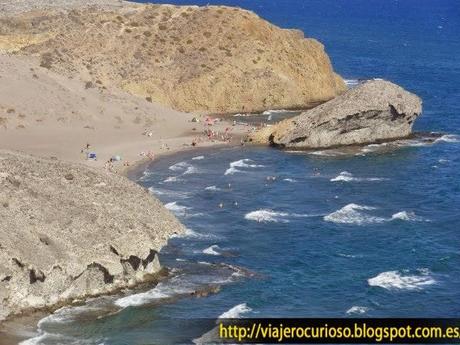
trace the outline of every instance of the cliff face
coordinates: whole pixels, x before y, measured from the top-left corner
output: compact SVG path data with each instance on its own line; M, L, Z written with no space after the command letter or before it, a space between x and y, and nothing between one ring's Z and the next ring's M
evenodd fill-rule
M125 4L120 7L79 8L66 11L35 11L13 17L0 19L0 49L21 54L38 56L42 66L73 77L77 76L95 85L117 86L134 94L183 111L225 112L244 112L283 108L304 108L314 103L329 100L345 90L344 81L333 71L330 61L321 44L313 39L306 39L300 31L280 29L250 12L239 8Z
M0 320L26 310L56 305L80 298L111 292L123 287L129 287L148 279L160 269L157 253L172 234L184 232L184 228L162 204L140 187L123 177L78 165L59 162L6 151L0 151Z
M285 120L271 127L267 127L252 136L253 142L266 143L283 148L306 149L327 148L337 146L367 144L379 141L403 138L410 135L415 121L422 111L422 102L419 97L390 82L381 80L375 80L366 82L357 87L330 101L305 112L294 118Z

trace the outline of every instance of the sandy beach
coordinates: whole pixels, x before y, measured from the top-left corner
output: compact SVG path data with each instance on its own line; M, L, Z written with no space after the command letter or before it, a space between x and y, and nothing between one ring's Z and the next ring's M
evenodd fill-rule
M109 169L115 172L123 172L139 163L153 159L157 156L189 149L217 145L240 144L241 139L251 130L249 126L226 121L211 115L185 113L173 110L116 89L85 87L84 81L65 78L44 68L38 67L33 58L22 58L6 55L0 55L0 145L4 149L16 150L44 157L54 157L60 160L83 163L92 166ZM89 153L96 153L96 159L87 159ZM120 157L120 161L109 162L111 158Z

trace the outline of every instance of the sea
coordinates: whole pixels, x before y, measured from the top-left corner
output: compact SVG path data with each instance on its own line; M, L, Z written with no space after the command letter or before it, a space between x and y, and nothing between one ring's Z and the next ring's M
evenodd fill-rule
M382 78L395 82L423 98L424 111L413 128L422 138L384 145L371 145L350 151L291 152L259 147L232 147L197 150L158 159L136 177L136 181L161 200L188 227L185 236L172 238L161 254L162 263L171 274L158 285L120 295L91 300L79 307L61 309L39 321L37 333L23 344L102 344L109 345L198 344L213 323L194 321L233 317L460 317L460 6L457 0L285 0L170 1L175 4L221 4L243 7L282 27L299 29L322 42L336 70L351 88L363 79ZM436 133L437 140L423 140L425 133Z

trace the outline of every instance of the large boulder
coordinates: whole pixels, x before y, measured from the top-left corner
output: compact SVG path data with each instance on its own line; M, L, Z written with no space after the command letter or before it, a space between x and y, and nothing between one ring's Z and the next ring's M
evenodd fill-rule
M382 80L372 80L364 83L352 89L330 101L303 113L296 117L282 121L274 126L265 128L254 135L253 140L257 142L268 142L272 145L284 148L307 149L326 148L349 145L357 145L402 138L410 136L415 119L420 115L422 108L422 102L419 97L390 82Z
M108 293L154 278L160 269L158 253L171 235L184 232L184 227L161 203L141 187L121 176L75 164L65 163L49 159L42 159L22 154L0 150L0 320L24 311L60 305L76 299Z

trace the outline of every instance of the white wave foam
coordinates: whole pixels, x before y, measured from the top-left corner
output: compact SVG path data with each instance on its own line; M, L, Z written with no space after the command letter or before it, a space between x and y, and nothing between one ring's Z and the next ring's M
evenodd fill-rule
M360 81L356 79L345 79L344 81L346 85L350 88L354 87L360 84Z
M190 164L184 161L180 162L179 162L169 167L169 170L176 171L180 171L185 170L188 166L189 168Z
M217 239L219 238L215 235L211 234L206 234L200 233L188 228L186 228L185 231L185 233L180 235L174 235L171 237L180 238L189 238L206 240L211 239Z
M280 110L267 110L262 113L264 115L269 115L283 113L288 113L293 112L288 110L282 109L278 109Z
M195 156L197 157L193 157L192 160L201 160L205 159L205 156Z
M416 274L411 275L406 273L406 275L398 271L392 271L384 272L379 274L375 277L368 279L368 285L375 287L380 287L389 290L421 290L425 287L431 285L436 284L436 280L431 276L431 272L426 269L418 269Z
M237 305L225 312L220 315L219 319L242 318L243 315L252 311L250 307L249 308L245 302L241 304ZM220 338L219 336L218 327L214 327L213 329L207 332L198 338L193 339L193 344L198 345L211 344L218 343ZM218 323L218 321L215 322Z
M460 142L460 136L456 135L444 135L434 141L436 142L434 143L443 142L452 143L456 143Z
M213 245L203 250L202 253L209 255L211 255L218 256L222 254L216 250L220 250L220 247L217 245Z
M232 175L236 173L243 173L243 171L241 171L233 167L231 167L225 171L224 175Z
M245 314L250 312L253 310L249 307L248 307L246 303L242 303L233 307L219 316L219 319L233 319L240 318Z
M302 218L317 217L322 215L306 214L301 214L293 213L291 214L283 212L276 212L272 210L268 209L263 209L259 210L250 212L245 215L245 219L253 221L262 222L278 222L289 223L289 217L294 218Z
M360 211L364 211L375 210L375 207L365 206L359 205L351 203L336 211L324 217L324 220L330 222L346 224L355 224L360 225L374 223L380 223L385 221L384 218L372 216Z
M235 161L230 163L230 168L226 170L225 175L232 175L236 173L240 173L245 172L238 169L239 168L260 168L264 167L263 165L253 164L251 163L255 163L252 160L248 159L240 159L242 160Z
M184 175L195 174L199 173L199 169L198 169L192 165L191 165L188 167L187 168L183 174Z
M360 255L354 255L350 254L338 253L337 255L341 257L348 258L361 258L364 256Z
M207 191L220 191L221 189L216 186L212 185L214 186L209 186L204 189Z
M289 215L288 213L280 212L276 212L271 210L265 209L261 209L263 210L259 210L247 213L245 216L245 219L253 221L262 222L288 222L288 220L282 218L284 217L288 217Z
M355 177L350 173L346 171L342 171L337 177L331 179L330 181L333 182L352 182L371 181L380 181L387 180L384 178L361 178Z
M413 221L425 221L425 219L416 215L414 212L413 212L402 211L395 214L393 214L391 219L394 220Z
M175 176L171 176L169 177L164 180L163 179L163 183L169 183L181 181L181 179Z
M189 294L194 292L196 290L196 286L186 281L180 276L172 278L170 281L161 282L154 288L146 292L131 295L120 298L115 301L115 305L124 308L132 306L138 306L153 302L159 300L170 298L179 295Z
M34 337L25 340L19 343L19 345L36 345L44 343L60 344L79 345L88 344L86 341L72 337L59 334L50 333L43 330L43 326L55 324L62 324L74 322L78 316L85 313L91 313L103 310L96 305L82 305L84 306L67 307L63 307L57 310L53 313L41 319L37 324L38 334Z
M415 139L408 139L406 140L402 140L394 142L393 144L400 147L419 147L430 146L432 143L428 141L426 141Z
M358 306L354 306L352 307L346 311L346 314L350 315L353 314L364 314L369 311L369 309L368 307Z
M167 203L165 206L167 209L175 213L179 213L183 214L185 211L191 209L188 207L180 205L176 202L170 202L172 203Z
M341 156L345 154L345 153L339 151L327 150L319 150L317 151L307 152L307 154L316 156L333 157Z
M253 161L249 159L240 159L242 160L235 161L231 163L230 162L230 167L250 168L260 168L265 166L263 165L251 164L249 163L253 163Z
M32 338L23 341L18 344L21 345L28 345L51 344L56 344L77 345L82 345L91 344L91 342L85 340L63 335L50 333L40 330L39 331L38 335Z
M189 198L190 194L191 193L186 192L176 191L165 189L158 188L154 187L149 187L148 190L153 194L160 196L165 196L184 199Z
M283 180L283 181L293 183L298 182L294 179L290 178L286 178L284 179Z

